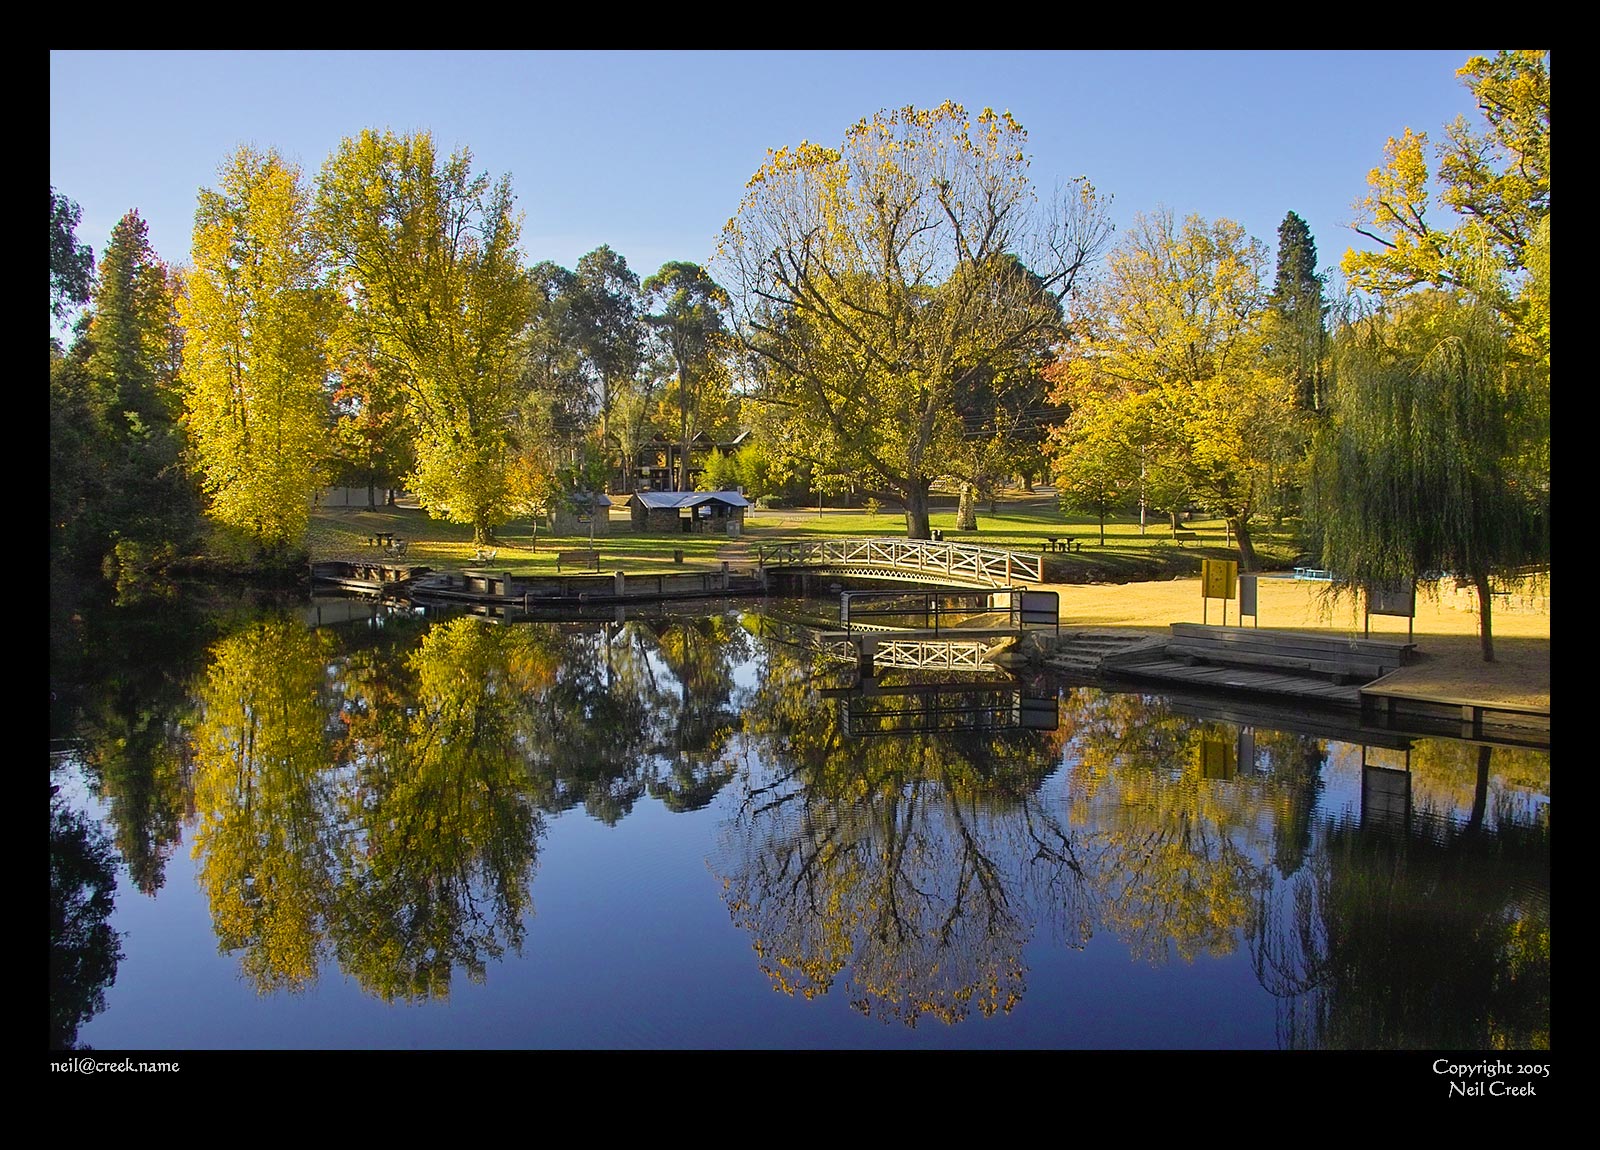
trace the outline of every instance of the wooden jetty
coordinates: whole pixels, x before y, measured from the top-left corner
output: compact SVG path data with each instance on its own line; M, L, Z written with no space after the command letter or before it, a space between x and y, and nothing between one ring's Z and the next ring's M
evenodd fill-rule
M1253 628L1174 623L1166 643L1148 645L1109 655L1100 664L1103 674L1154 681L1193 690L1217 690L1291 696L1306 703L1343 708L1361 708L1363 687L1405 664L1416 646L1407 642L1305 632L1269 631Z
M364 595L385 598L403 595L417 579L427 575L431 569L425 566L367 561L320 561L311 564L311 579L314 587L333 588Z
M412 601L424 605L465 604L531 610L543 608L722 597L763 592L762 579L752 575L733 573L725 562L718 570L648 574L631 574L620 572L539 576L519 575L509 571L470 567L459 572L440 572L415 581L408 592Z

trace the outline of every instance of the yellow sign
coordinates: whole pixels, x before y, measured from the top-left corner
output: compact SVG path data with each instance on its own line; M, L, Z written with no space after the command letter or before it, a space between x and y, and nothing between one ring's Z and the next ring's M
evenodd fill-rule
M1235 598L1237 585L1238 563L1232 560L1208 560L1202 560L1202 591L1204 599L1216 598L1228 600Z

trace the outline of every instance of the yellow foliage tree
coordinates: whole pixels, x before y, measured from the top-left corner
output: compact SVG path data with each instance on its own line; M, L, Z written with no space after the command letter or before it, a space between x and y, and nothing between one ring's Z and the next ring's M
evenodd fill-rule
M508 178L494 183L471 171L472 157L465 149L441 159L428 133L405 137L369 131L343 142L324 167L319 183L318 214L341 269L341 285L380 364L402 382L419 431L411 487L430 514L473 526L476 542L490 542L494 528L510 517L515 497L511 480L517 409L523 392L519 340L533 307L532 283L521 263L518 247L520 231Z
M1060 302L1111 230L1093 187L1081 177L1048 209L1039 210L1028 174L1025 131L1010 115L986 109L974 118L949 101L935 109L899 108L856 123L838 151L809 143L776 150L750 180L741 209L724 230L719 276L739 301L744 341L759 363L762 397L803 425L811 462L827 472L853 475L903 504L909 537L927 539L929 485L939 477L967 480L968 437L1006 433L1012 422L972 408L973 396L988 391L987 407L1006 407L1008 390L1028 389L1062 337Z
M1550 60L1546 50L1518 50L1469 59L1457 73L1472 92L1485 122L1481 131L1461 117L1445 129L1445 141L1433 148L1438 167L1429 170L1427 134L1406 128L1400 138L1387 141L1384 164L1369 172L1369 194L1356 205L1355 231L1380 244L1376 251L1347 250L1341 265L1352 286L1388 299L1424 286L1469 291L1497 310L1515 328L1514 348L1548 366L1548 258L1550 195ZM1444 227L1430 215L1437 204L1454 215Z
M1100 468L1108 457L1143 470L1145 490L1167 500L1192 500L1225 516L1238 538L1242 565L1248 570L1255 566L1249 526L1278 466L1296 459L1303 438L1295 433L1297 417L1293 382L1266 369L1263 331L1265 247L1232 221L1189 217L1180 226L1168 212L1139 216L1092 289L1082 294L1071 319L1076 336L1056 372L1056 401L1075 411L1058 437L1057 472L1069 478Z
M329 456L330 401L326 391L325 344L336 311L323 283L320 249L309 232L309 197L298 169L273 151L262 153L244 146L220 170L220 189L200 191L193 242L194 266L177 306L184 331L185 416L213 516L277 548L301 538Z

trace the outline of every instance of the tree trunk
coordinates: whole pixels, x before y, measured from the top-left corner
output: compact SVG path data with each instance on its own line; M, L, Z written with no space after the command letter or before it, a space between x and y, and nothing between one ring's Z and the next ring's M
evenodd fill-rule
M972 484L965 482L961 484L956 524L956 529L972 531L977 530L976 499L976 494Z
M1480 620L1480 638L1483 660L1487 662L1495 662L1492 636L1491 617L1492 613L1490 581L1488 574L1481 574L1474 577L1479 606Z
M1246 520L1241 517L1231 517L1226 520L1237 540L1240 556L1240 569L1248 573L1258 570L1258 563L1250 537Z
M681 445L680 474L677 490L681 492L690 491L689 478L688 398L685 374L680 368L679 376L680 394Z
M901 488L908 539L931 539L931 528L929 520L928 480L908 481Z

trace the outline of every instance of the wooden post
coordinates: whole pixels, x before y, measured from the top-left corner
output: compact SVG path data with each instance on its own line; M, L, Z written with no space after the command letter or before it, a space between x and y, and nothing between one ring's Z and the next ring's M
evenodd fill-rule
M861 678L870 679L874 677L873 650L874 645L871 639L862 636L858 641L858 672Z

